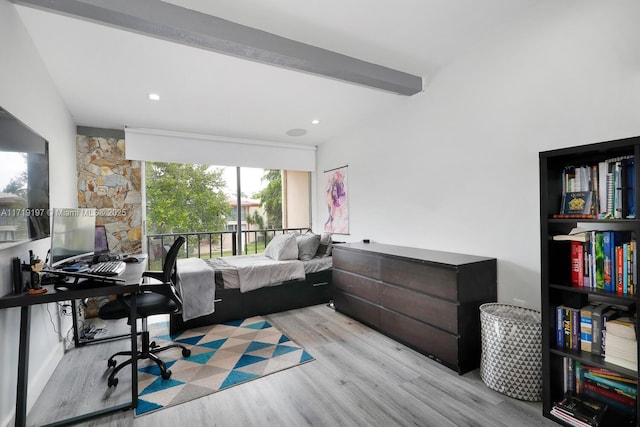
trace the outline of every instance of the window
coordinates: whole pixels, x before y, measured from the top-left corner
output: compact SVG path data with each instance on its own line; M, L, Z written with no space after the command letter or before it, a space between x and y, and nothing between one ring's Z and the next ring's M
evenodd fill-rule
M267 229L310 228L310 172L267 170L256 168L191 165L172 163L146 162L146 181L147 235L149 244L164 245L159 240L164 235L176 233L192 233L195 240L190 246L201 250L205 239L205 252L218 254L234 250L238 253L253 253L262 252L267 238L265 233L257 231ZM229 233L241 231L234 239Z

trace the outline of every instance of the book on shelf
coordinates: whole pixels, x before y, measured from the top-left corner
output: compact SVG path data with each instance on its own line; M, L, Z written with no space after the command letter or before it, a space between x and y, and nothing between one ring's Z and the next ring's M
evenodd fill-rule
M591 266L593 263L592 247L591 242L583 242L583 260L584 264L583 269L584 276L583 281L583 286L590 289L594 288L594 278Z
M625 288L626 260L624 249L629 243L624 243L621 245L616 246L616 255L615 259L616 263L616 294L625 294Z
M575 393L579 395L583 392L584 374L584 368L582 362L577 360L573 360L574 367L575 387Z
M581 395L576 395L572 393L566 393L562 399L554 404L552 409L552 413L562 419L567 420L574 420L580 423L575 425L585 425L593 427L600 426L608 407L608 405L598 400Z
M611 356L624 359L633 364L637 364L637 341L634 339L630 339L624 338L608 333L606 341L605 357L605 361L609 361L607 358ZM629 368L632 369L636 368Z
M595 261L594 265L595 289L605 291L604 264L604 250L603 233L594 231L595 237L593 240L594 244L593 249L592 247Z
M603 303L595 308L592 314L592 326L593 330L592 335L592 354L603 356L605 355L606 329L606 325L609 320L614 319L620 315L621 311L608 305Z
M597 171L598 179L598 191L599 199L598 197L599 205L599 213L606 213L607 209L607 179L608 169L606 161L602 161L597 164L598 172Z
M600 320L601 321L600 328L600 337L601 341L600 346L600 355L606 358L607 339L609 336L607 333L607 329L610 322L624 314L619 310L613 308L603 313Z
M572 416L570 413L555 406L550 410L550 414L558 419L563 421L567 424L573 427L590 427L593 425L582 421Z
M572 327L571 323L572 319L572 308L566 307L563 311L563 320L564 342L564 348L569 349L573 348L572 338L573 334L572 333Z
M581 345L580 328L581 317L580 310L563 305L556 307L556 346L568 349L579 350Z
M619 337L624 338L631 340L636 340L636 333L637 321L629 316L625 316L612 320L607 323L607 333L615 335Z
M585 306L580 309L580 349L583 351L590 352L592 351L593 335L593 329L592 316L593 312L596 307L594 304L590 304Z
M570 285L576 287L581 287L619 295L635 295L636 267L636 243L634 234L629 231L619 230L615 231L607 230L601 231L591 230L572 234L552 236L555 241L569 241L568 247L570 260ZM574 236L582 236L578 239L574 239Z
M590 366L575 360L576 382L575 389L579 396L586 396L606 404L610 407L625 414L635 414L636 410L637 394L637 389L636 380L623 376L616 372L606 368Z
M610 310L610 305L601 303L595 306L591 313L592 319L592 348L591 352L596 355L601 355L601 334L602 316L605 311Z
M575 308L567 307L564 311L564 322L565 344L565 348L575 350L579 349L580 345L579 338L580 340L580 310Z
M565 393L576 393L576 388L577 382L575 368L575 361L568 357L563 357L563 389Z
M637 349L636 326L635 320L629 317L622 317L608 321L606 325L605 352L605 362L615 364L637 372Z
M596 375L587 367L583 367L584 371L582 375L584 381L592 381L626 396L636 399L637 395L637 385L603 376Z
M582 388L583 392L586 393L591 392L591 397L597 398L601 397L605 397L616 402L621 405L625 405L630 407L636 405L636 400L635 398L619 392L613 388L605 386L602 384L587 379L583 381Z
M561 305L556 307L556 346L564 349L564 310L568 307Z
M606 303L593 302L580 308L575 308L565 305L555 306L555 343L557 347L566 349L587 351L600 356L605 356L607 348L618 348L615 341L607 347L607 336L615 337L620 326L628 324L628 320L614 321L621 316L628 314L633 303L618 305L613 305ZM628 325L623 331L626 331L625 337L635 333L635 329L630 329ZM609 324L614 331L608 335ZM615 352L613 356L620 356Z
M588 242L590 235L589 231L578 227L574 228L567 234L554 235L552 240L561 241L567 241Z
M606 302L598 303L593 309L591 313L591 353L603 357L606 353L606 345L607 327L611 321L622 316L627 316L634 309L635 305L631 300L624 302L619 302L615 304Z
M594 214L593 197L593 191L576 191L574 192L567 192L563 195L562 202L562 207L560 213L565 215L570 214L576 214L581 215L590 214Z
M635 240L631 240L627 243L623 244L623 284L622 295L633 295L635 292L635 267L634 269L635 261L634 263L635 255Z
M614 164L614 173L613 171L614 179L614 199L615 203L614 210L614 218L619 219L623 218L623 199L622 201L623 187L624 183L622 181L622 161L616 161Z
M560 209L558 214L553 215L554 218L561 218L588 219L595 218L608 219L635 218L636 213L635 188L635 160L633 154L614 158L588 165L577 166L569 165L563 168L562 175L562 199Z
M625 192L623 195L623 200L626 200L625 213L624 211L625 218L636 218L635 191L635 160L633 156L624 160L623 178L625 183Z
M552 416L562 421L568 425L574 427L591 427L591 424L586 423L579 420L573 417L568 413L558 408L553 407L550 412Z
M571 270L572 274L571 277L571 281L572 285L580 286L580 287L584 286L584 253L583 244L578 241L571 241Z
M572 375L576 385L571 385L567 384L564 391L574 391L579 394L584 388L584 383L587 381L598 384L601 388L605 388L626 396L634 400L637 396L637 386L636 379L625 376L618 372L605 367L598 367L583 363L570 357L565 356L563 360L563 367L566 372L564 374L568 382L568 377Z
M605 362L609 363L629 369L637 372L637 359L633 360L629 360L629 356L621 357L618 355L607 353L605 356Z
M607 292L613 292L614 290L615 277L614 268L615 257L614 248L614 231L603 231L603 255L604 259L603 264L604 290Z
M596 391L590 387L585 389L582 395L592 399L597 400L607 405L611 409L626 416L630 416L633 420L637 412L634 399L633 404L626 403L621 402L619 397L611 394L603 394L601 390ZM635 423L630 425L636 425Z
M583 372L589 371L591 375L599 377L606 378L625 383L636 385L636 379L623 376L619 373L603 367L597 367L589 365L583 365Z

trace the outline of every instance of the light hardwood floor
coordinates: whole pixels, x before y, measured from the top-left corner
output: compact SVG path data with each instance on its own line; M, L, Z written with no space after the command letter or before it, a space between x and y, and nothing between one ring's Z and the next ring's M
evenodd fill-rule
M283 371L195 400L136 418L131 410L80 424L87 426L174 426L178 425L209 426L517 426L558 426L542 416L541 404L518 401L493 391L484 385L477 370L461 376L420 354L324 305L320 305L264 316L274 325L314 356L315 361ZM129 396L124 374L117 391L106 392L105 371L102 365L113 349L122 347L124 341L88 346L69 352L46 390L29 417L29 425L40 425L42 417L49 417L56 411L59 417L70 411L86 410L90 396L102 403L126 400ZM87 378L85 368L98 372L92 379L65 380L74 373L81 373L80 378Z

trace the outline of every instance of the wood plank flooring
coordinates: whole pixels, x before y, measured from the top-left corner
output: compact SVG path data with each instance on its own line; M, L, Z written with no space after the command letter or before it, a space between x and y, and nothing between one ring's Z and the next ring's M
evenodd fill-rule
M149 427L185 425L204 426L391 426L558 426L542 416L541 404L518 401L493 391L484 385L477 370L461 376L424 356L324 305L320 305L264 316L274 325L314 356L315 361L222 391L205 397L139 417L128 411L86 422L83 426L130 426ZM129 399L126 375L122 375L118 390L106 391L106 357L126 345L126 340L85 347L68 353L28 419L29 425L40 425L54 414L60 417L86 410L91 405L108 405ZM66 380L73 372L85 375L88 370L94 370L94 376L88 380Z

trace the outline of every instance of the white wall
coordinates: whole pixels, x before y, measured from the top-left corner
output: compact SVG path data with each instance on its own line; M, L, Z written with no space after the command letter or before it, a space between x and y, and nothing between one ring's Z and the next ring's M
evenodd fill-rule
M76 175L75 156L75 126L17 14L14 5L5 0L0 0L0 51L2 55L2 64L0 68L0 105L50 142L50 193L52 206L62 207L77 206L75 186ZM46 382L61 356L61 344L50 320L46 304L32 308L30 352L32 356L29 371L30 396L39 392ZM17 375L18 337L20 309L0 310L0 425L8 425L14 412ZM11 292L10 260L15 255L25 260L30 249L43 260L49 247L49 239L44 239L0 251L0 296ZM53 321L56 325L56 305L50 305Z
M496 257L498 261L498 301L540 308L539 201L538 152L545 150L640 135L640 50L637 42L640 38L640 2L627 0L611 2L587 1L567 1L541 5L516 22L495 30L492 36L470 47L467 54L440 70L422 93L403 100L391 111L354 126L349 133L320 146L317 160L315 225L318 231L326 219L322 171L348 164L350 227L350 236L334 236L335 240L355 241L365 238L384 243Z

